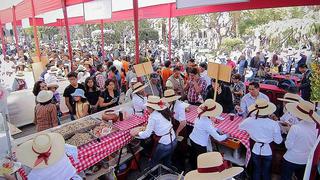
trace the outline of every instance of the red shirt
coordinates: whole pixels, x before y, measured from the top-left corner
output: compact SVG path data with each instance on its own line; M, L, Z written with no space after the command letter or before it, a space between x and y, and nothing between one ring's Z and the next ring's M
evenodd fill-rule
M236 64L231 60L229 61L227 61L226 65L232 68L233 70L236 66Z

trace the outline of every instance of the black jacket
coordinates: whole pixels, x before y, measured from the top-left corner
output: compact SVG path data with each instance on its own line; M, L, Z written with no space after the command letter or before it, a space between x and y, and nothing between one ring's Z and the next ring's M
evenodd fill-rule
M299 88L301 92L301 97L305 100L310 101L311 93L311 81L310 79L311 75L311 71L309 70L307 70L303 76L302 81L301 79L301 84Z
M232 99L232 94L230 88L225 86L221 85L222 92L219 94L217 94L216 101L217 102L223 107L223 113L230 113L234 111L234 107ZM207 91L205 99L213 99L214 97L214 90L211 84L207 87Z

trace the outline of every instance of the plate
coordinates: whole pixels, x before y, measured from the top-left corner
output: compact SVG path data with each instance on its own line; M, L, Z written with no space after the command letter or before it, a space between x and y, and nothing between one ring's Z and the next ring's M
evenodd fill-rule
M19 168L20 170L21 164L22 163L17 162L13 162L7 159L1 159L0 162L0 175L2 178L3 174L12 174L18 170ZM6 163L13 163L13 167L9 169L10 168L5 168L2 166Z

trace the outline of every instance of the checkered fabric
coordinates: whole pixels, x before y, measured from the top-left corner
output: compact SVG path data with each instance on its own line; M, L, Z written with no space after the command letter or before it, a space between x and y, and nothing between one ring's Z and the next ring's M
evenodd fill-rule
M120 130L112 133L105 137L101 138L101 142L96 141L96 140L82 146L78 147L78 156L79 162L75 162L73 158L69 157L70 161L77 170L78 173L92 166L123 147L129 143L132 139L130 133L130 129L143 124L147 121L148 114L142 115L144 116L133 115L126 120L115 123L115 127L116 127ZM27 180L27 174L21 167L18 171L23 180Z
M228 114L223 113L221 116L226 119L222 121L214 119L213 122L215 123L215 127L219 128L223 133L229 133L231 137L239 140L246 148L246 164L248 164L251 154L250 146L249 135L246 131L239 130L239 123L241 123L243 119L241 118L243 117L236 116L233 121L231 121ZM197 106L192 105L189 107L190 111L186 113L187 121L188 125L193 125L195 120L196 119L198 115L197 110Z
M132 115L131 117L126 120L116 122L116 123L113 125L117 128L122 131L123 131L134 128L135 127L141 125L146 122L147 122L147 117L145 116Z

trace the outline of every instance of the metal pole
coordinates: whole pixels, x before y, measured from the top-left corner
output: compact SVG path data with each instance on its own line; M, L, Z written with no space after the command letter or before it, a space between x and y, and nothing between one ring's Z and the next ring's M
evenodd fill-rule
M168 20L169 20L169 25L168 32L169 30L168 35L168 49L169 53L168 51L169 58L169 61L171 61L171 45L172 41L171 38L171 15Z
M133 0L133 4L134 18L134 22L135 38L135 52L136 64L139 64L139 57L140 53L139 46L139 30L138 9L138 0Z
M13 19L13 27L14 35L16 43L16 48L17 52L19 48L19 43L18 45L19 42L17 30L17 22L16 17L15 6L12 7Z
M2 23L0 18L0 36L2 43L2 52L5 58L6 54L6 44L5 41L4 36L3 32L4 34Z
M39 61L41 61L41 57L40 48L38 36L37 29L35 14L34 0L31 0L32 12L33 27L34 37L35 44L36 48L36 52L37 56L39 59Z
M169 58L169 61L171 61L171 46L172 42L171 29L171 15L172 17L171 13L172 15L171 8L172 4L170 4L170 8L169 19L168 18L169 22L168 32L169 30L168 35L168 49L169 53L168 51Z
M72 54L72 50L71 41L69 27L67 14L66 3L65 1L67 0L61 0L62 4L62 6L64 17L65 24L66 30L67 39L68 47L69 56L71 63L71 70L73 66Z
M105 56L105 52L104 47L105 46L104 43L104 23L102 19L101 22L101 48L103 60L104 60Z

